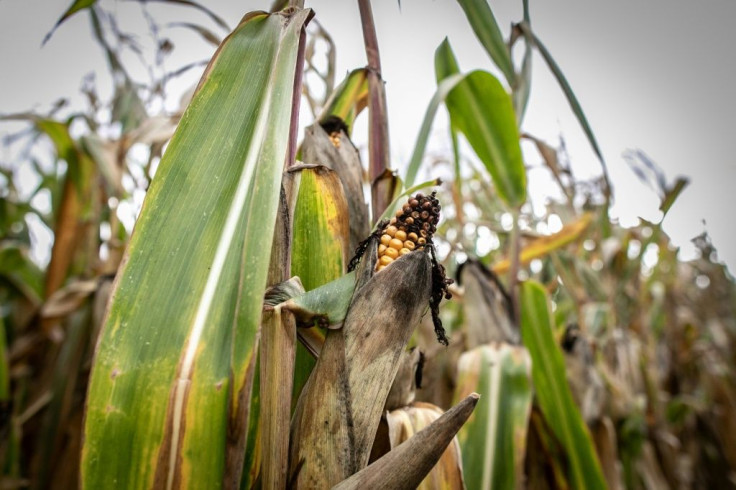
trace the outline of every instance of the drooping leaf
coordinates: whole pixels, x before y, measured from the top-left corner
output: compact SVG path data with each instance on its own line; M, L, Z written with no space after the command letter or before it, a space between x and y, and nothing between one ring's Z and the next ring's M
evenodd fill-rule
M413 186L426 149L430 131L438 108L453 88L466 77L451 71L451 60L454 60L454 56L434 57L440 59L435 64L435 70L437 71L438 81L437 90L430 101L422 121L422 125L417 136L417 141L414 145L414 150L411 155L404 179L404 186L409 187ZM446 38L437 50L444 50L449 49L449 44ZM440 73L442 76L440 80Z
M167 25L167 27L181 27L192 30L197 33L206 41L215 46L219 46L221 40L219 36L215 34L210 30L199 24L192 23L186 22L172 22Z
M602 164L605 172L605 161L599 147L596 139L579 102L561 69L545 46L532 31L528 23L522 21L519 25L526 35L530 36L545 61L560 85L566 97L592 148Z
M510 54L509 49L502 36L501 32L491 9L486 0L458 0L465 13L468 20L476 36L505 77L510 87L514 87L516 77Z
M327 325L336 325L342 323L347 313L355 286L355 272L351 272L318 288L288 300L282 307L290 310L295 314L299 322L306 324L313 324L320 317L325 318Z
M532 375L537 400L542 413L548 425L565 451L569 464L569 478L575 488L606 488L605 480L592 441L591 436L574 401L566 377L565 365L562 353L553 335L547 295L542 285L533 281L525 281L521 288L521 325L523 342L532 358Z
M677 179L673 186L669 187L665 193L661 203L659 209L663 214L663 220L669 210L681 193L689 183L689 179L681 177Z
M81 477L83 488L100 488L112 482L127 488L220 486L226 476L234 478L236 487L243 464L256 342L279 201L279 182L288 151L293 91L301 33L312 11L295 10L282 14L250 14L221 45L210 64L163 157L149 189L116 284L96 354L89 387ZM126 447L126 458L120 458L120 447Z
M213 11L202 4L191 0L146 0L146 1L176 4L179 5L191 7L201 11L206 15L214 22L219 26L226 31L230 31L231 30L227 23L219 16L213 12Z
M98 0L75 0L59 19L51 30L47 33L42 42L42 46L49 40L57 28L65 21L76 13L82 10L87 9L93 6Z
M522 158L516 119L511 99L498 80L486 71L472 71L447 95L446 103L453 126L463 133L492 178L498 194L508 206L517 207L526 201L526 176ZM435 66L451 66L450 60L455 58L449 45L446 41L440 45L435 55Z
M585 213L574 221L564 226L561 230L554 234L537 238L525 245L521 251L519 260L521 264L527 264L534 259L542 257L578 239L592 221L594 216L592 213ZM492 268L496 274L502 274L508 271L510 264L509 259L502 259L494 264Z

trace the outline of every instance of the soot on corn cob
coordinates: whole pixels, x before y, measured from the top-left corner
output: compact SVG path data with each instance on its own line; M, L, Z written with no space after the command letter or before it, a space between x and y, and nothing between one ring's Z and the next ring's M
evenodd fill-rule
M430 309L437 338L440 343L448 345L448 341L439 316L439 305L443 297L447 299L452 298L447 287L454 282L446 277L445 268L437 261L432 237L435 232L440 215L441 206L436 197L436 192L432 192L429 196L419 193L410 198L396 213L390 221L379 223L378 230L360 244L348 266L349 271L354 270L364 253L370 240L376 238L380 239L376 272L379 272L401 256L408 254L415 250L427 248L431 254L432 264L432 293L430 299Z

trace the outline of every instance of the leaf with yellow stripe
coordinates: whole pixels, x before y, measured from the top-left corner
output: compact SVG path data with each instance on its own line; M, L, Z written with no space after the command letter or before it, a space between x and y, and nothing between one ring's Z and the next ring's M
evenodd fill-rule
M356 117L367 105L369 92L368 85L368 71L365 67L350 72L344 81L336 88L327 101L323 110L319 117L319 121L324 123L329 116L337 116L348 126L348 130L351 130Z
M299 69L297 60L303 29L312 11L295 9L279 14L248 14L216 52L163 157L147 195L114 290L97 349L89 387L81 467L82 488L105 488L112 484L120 488L200 488L238 485L245 451L249 401L256 357L255 349L279 200L279 183L288 154L294 83Z
M566 225L558 232L551 235L541 237L536 239L524 246L520 253L520 263L527 264L533 260L544 256L563 247L572 242L578 239L592 221L593 217L592 213L585 213L576 220ZM496 263L492 268L496 274L503 274L508 271L510 264L509 259L503 259Z
M524 463L528 426L532 403L531 360L525 348L504 343L494 343L480 346L462 354L458 361L458 378L455 399L460 400L474 391L482 395L476 409L458 434L462 452L465 483L467 489L503 488L507 489L520 488L524 479Z

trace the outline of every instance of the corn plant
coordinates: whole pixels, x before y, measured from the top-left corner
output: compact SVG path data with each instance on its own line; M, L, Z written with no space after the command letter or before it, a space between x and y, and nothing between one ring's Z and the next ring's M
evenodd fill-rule
M681 263L658 222L623 229L607 217L612 190L595 136L563 72L533 30L528 2L506 41L486 0L458 1L500 77L482 69L462 71L447 38L435 52L436 88L402 179L392 168L378 43L369 1L358 1L368 63L335 84L333 62L321 73L311 61L318 41L335 51L329 34L299 2L275 2L271 12L248 13L234 29L199 3L170 1L197 9L226 35L190 23L185 26L218 47L194 91L174 114L148 114L164 96L167 80L197 66L196 61L170 74L154 63L149 87L135 82L122 59L124 50L140 50L98 2L77 0L64 13L54 30L71 16L86 13L113 75L114 98L102 101L91 81L84 85L91 109L62 120L58 111L3 115L2 120L28 124L7 143L30 138L22 156L42 179L31 197L22 197L13 167L3 167L0 336L0 404L4 486L159 488L642 488L724 486L735 481L734 428L727 409L736 399L733 380L736 289L705 234L698 238L701 260ZM581 183L554 147L522 130L535 49L555 76L601 163L601 180ZM565 198L539 217L529 210L522 138L533 143ZM454 180L418 182L434 117L443 105L449 113ZM661 197L662 220L688 182L681 178L671 184L644 152L632 151L625 160ZM55 239L45 271L30 259L29 213L53 230ZM367 170L350 138L357 117L369 118ZM132 235L117 212L145 190L145 197ZM459 141L464 137L473 151L471 176L462 170ZM303 99L315 120L301 136L297 125ZM157 60L172 48L155 27ZM324 84L324 96L302 81L311 72ZM39 209L33 196L49 193L52 212ZM51 164L39 157L38 142L51 142ZM511 57L516 42L525 44L522 61ZM551 233L545 226L554 217L565 224ZM481 245L490 237L498 242L490 252ZM142 145L149 151L141 162L134 155Z

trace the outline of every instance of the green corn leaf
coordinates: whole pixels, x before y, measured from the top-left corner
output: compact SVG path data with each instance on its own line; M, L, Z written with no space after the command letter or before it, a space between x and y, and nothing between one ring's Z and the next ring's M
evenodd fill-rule
M502 35L492 11L486 0L458 0L465 13L472 28L475 34L494 62L503 73L510 86L514 86L516 77L509 50L503 39Z
M180 487L199 488L223 485L226 477L239 482L247 440L248 410L256 361L255 349L279 200L279 184L288 152L293 91L301 33L312 12L298 9L279 14L250 13L222 44L210 64L165 153L148 192L113 293L97 350L89 386L81 468L82 488L104 488L112 483L121 488Z
M482 396L473 414L457 435L462 449L465 485L469 489L508 489L519 488L524 477L524 459L526 451L526 439L532 400L531 371L531 360L526 349L504 343L495 343L481 346L462 354L458 362L458 382L454 398L458 400L475 391Z
M521 317L522 339L532 358L532 376L539 406L549 426L567 454L569 464L570 480L575 488L606 488L606 484L590 434L574 401L566 377L564 358L561 351L554 339L547 297L543 285L533 281L525 281L521 289Z
M350 250L348 239L350 232L348 220L348 203L343 192L343 186L337 172L322 166L306 165L291 170L288 176L294 176L295 186L293 211L292 274L298 276L307 292L345 275ZM299 343L296 349L292 403L292 409L316 362L305 346Z
M42 45L46 43L51 37L55 31L62 23L75 14L80 11L86 9L90 8L96 4L98 0L75 0L59 19L50 31L47 33L42 42Z
M362 109L367 105L368 95L369 94L368 85L367 69L362 68L351 71L346 78L333 92L328 99L322 112L318 118L320 122L324 122L329 116L336 116L343 120L348 127L349 133L352 129L355 119Z
M462 132L493 179L498 194L506 204L512 207L519 207L526 199L526 176L523 163L515 114L511 98L496 78L490 73L481 70L468 73L447 95L446 102L453 128ZM438 48L435 55L435 66L438 74L451 73L457 66L454 55L446 39Z
M446 38L437 50L443 52L443 56L435 56L435 70L437 74L437 90L432 97L425 113L416 143L409 162L404 180L404 187L412 187L419 171L429 139L429 133L440 105L444 102L448 94L461 82L465 79L465 75L458 74L457 63Z
M313 324L318 317L324 317L329 325L336 325L341 323L345 318L355 287L355 272L351 272L318 288L291 299L284 303L282 307L294 313L298 321L303 324Z
M689 179L681 177L676 180L676 181L672 186L667 189L663 198L662 199L659 209L663 214L662 220L664 219L671 207L674 203L681 193L689 183Z

